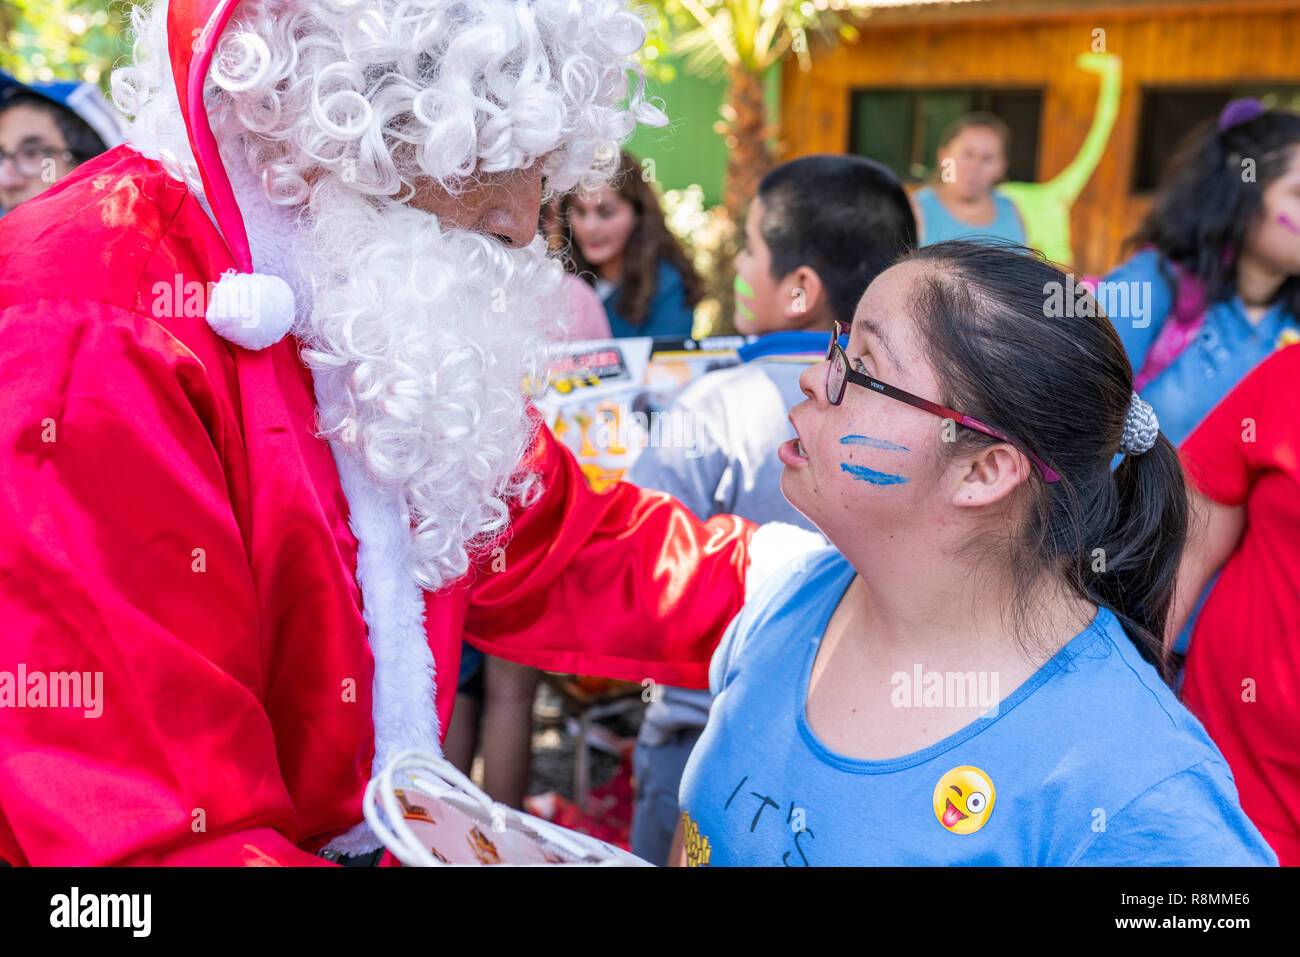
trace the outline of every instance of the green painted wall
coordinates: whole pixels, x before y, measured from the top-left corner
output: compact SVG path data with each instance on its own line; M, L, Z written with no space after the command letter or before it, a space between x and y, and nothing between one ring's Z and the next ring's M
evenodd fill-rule
M665 190L680 189L695 183L702 187L706 207L720 203L726 158L725 145L711 127L720 117L719 110L725 95L725 82L702 79L685 72L679 61L668 59L668 63L676 67L676 76L671 82L661 83L651 79L647 81L647 96L664 110L669 120L668 126L658 128L639 126L625 148L640 160L654 160L654 177Z
M669 125L659 128L639 126L625 148L640 159L653 159L655 163L655 178L665 190L681 189L695 183L702 187L706 207L721 203L727 151L722 139L712 128L721 117L719 111L725 97L726 85L723 80L706 80L687 73L678 59L670 58L665 61L676 67L676 78L666 83L647 80L647 96L663 100L662 106L669 119ZM779 63L768 72L766 83L770 113L773 123L778 115L780 68Z

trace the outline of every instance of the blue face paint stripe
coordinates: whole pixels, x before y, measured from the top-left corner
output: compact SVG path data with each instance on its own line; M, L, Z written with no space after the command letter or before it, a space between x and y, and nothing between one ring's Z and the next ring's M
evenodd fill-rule
M911 451L908 448L885 440L861 435L846 435L841 438L841 444L864 446L883 450L898 451Z
M907 477L874 471L864 466L841 462L841 469L855 478L879 485L887 485L902 484L908 481Z

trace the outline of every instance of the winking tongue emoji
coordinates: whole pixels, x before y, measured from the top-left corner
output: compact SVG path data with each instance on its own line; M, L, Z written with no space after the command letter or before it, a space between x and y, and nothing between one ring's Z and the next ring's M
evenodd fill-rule
M936 786L933 797L933 808L939 822L950 832L958 834L970 834L980 829L987 821L993 808L995 793L991 780L982 770L971 766L960 766L944 774Z

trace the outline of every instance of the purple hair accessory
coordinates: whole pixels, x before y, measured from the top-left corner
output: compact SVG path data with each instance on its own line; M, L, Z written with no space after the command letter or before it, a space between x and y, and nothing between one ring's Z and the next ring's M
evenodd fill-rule
M1218 131L1222 133L1231 127L1254 119L1265 112L1265 108L1258 98L1251 97L1232 99L1224 107L1220 114L1218 122Z

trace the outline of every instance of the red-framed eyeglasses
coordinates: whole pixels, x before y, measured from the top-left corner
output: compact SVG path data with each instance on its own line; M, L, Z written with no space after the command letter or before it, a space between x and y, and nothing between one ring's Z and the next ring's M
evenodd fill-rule
M827 399L833 406L841 404L847 383L851 382L938 416L1010 444L1023 452L1037 469L1044 480L1050 484L1059 481L1059 475L1035 455L1005 434L971 417L912 394L851 368L847 355L839 343L840 336L847 333L847 323L835 321L827 356L830 366L826 388Z

